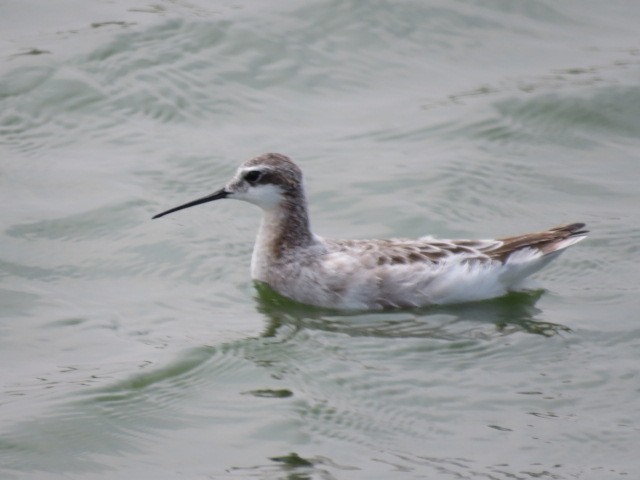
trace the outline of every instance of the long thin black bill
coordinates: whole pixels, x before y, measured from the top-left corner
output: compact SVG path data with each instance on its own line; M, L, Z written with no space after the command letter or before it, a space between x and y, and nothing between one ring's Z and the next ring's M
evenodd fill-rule
M155 219L177 211L201 204L225 198L227 197L229 193L223 189L201 198L168 210L158 214L152 217L152 219Z

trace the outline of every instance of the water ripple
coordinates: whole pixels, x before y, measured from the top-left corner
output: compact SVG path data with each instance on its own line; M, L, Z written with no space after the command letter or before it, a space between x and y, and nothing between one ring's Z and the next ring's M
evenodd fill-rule
M0 476L104 478L144 476L194 478L519 478L570 478L632 475L637 441L638 264L640 260L637 173L640 106L635 5L550 3L533 0L403 2L372 0L281 1L250 5L172 1L156 5L116 0L88 6L56 2L56 7L8 8L0 45L6 55L0 77L0 129L2 186L0 356L6 366L3 383ZM592 235L538 275L548 291L514 295L489 302L406 311L348 314L305 307L259 289L254 300L248 269L259 212L230 202L151 222L152 214L222 187L240 160L264 150L283 150L301 163L308 180L317 233L348 237L510 235L567 221L587 221Z

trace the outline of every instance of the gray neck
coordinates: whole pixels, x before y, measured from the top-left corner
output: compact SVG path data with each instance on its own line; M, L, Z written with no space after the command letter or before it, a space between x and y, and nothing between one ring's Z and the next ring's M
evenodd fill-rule
M275 210L265 214L261 228L268 228L271 232L271 247L272 253L275 258L281 258L286 251L297 248L310 246L313 242L313 235L311 232L309 219L306 202L304 198L297 198L284 200ZM268 220L269 225L266 225Z
M252 264L252 269L261 271L259 278L265 274L263 270L271 261L283 258L288 251L307 247L315 243L314 236L311 232L306 202L304 195L294 197L286 196L284 200L273 208L265 210L257 237Z

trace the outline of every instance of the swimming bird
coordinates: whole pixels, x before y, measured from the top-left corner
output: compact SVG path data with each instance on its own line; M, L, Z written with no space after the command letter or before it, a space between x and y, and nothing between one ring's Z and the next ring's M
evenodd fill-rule
M155 215L154 219L193 206L221 199L238 199L254 204L264 210L251 260L251 274L254 281L263 282L280 294L301 303L330 308L353 310L374 310L417 307L482 300L501 296L510 291L521 289L525 279L546 265L568 247L584 239L587 235L583 223L574 223L539 232L498 239L472 240L445 240L428 237L405 239L340 240L320 237L311 231L302 173L299 167L285 155L269 152L242 163L233 178L221 189L211 194Z

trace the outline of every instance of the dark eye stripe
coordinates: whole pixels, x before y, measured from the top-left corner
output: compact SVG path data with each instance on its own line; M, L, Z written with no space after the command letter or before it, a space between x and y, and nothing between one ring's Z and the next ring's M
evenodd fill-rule
M244 179L249 182L252 183L258 180L261 177L262 173L256 170L255 170L247 172L244 176Z

